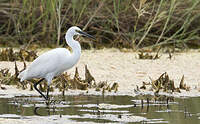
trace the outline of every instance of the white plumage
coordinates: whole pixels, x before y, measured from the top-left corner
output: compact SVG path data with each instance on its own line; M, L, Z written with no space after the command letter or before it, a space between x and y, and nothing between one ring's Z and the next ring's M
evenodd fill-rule
M67 30L65 37L65 38L68 45L72 48L72 52L71 52L65 48L57 48L49 51L43 54L34 60L27 69L26 69L19 74L18 79L19 77L21 82L22 81L34 78L44 78L48 83L48 87L51 83L53 78L58 75L71 68L77 63L80 57L81 53L81 47L78 41L75 41L73 38L74 35L84 35L93 38L92 36L86 33L81 31L81 29L75 26L72 27ZM47 92L47 97L46 97L36 88L37 84L33 86L35 87L35 89L46 99L48 99L48 89ZM37 83L39 84L40 82Z
M57 48L52 50L51 50L43 54L33 61L28 68L19 74L20 81L23 81L28 79L37 78L45 78L48 82L48 84L50 84L53 77L58 75L68 69L69 69L75 65L78 61L80 57L80 54L79 54L75 56L69 52L70 51L64 48Z

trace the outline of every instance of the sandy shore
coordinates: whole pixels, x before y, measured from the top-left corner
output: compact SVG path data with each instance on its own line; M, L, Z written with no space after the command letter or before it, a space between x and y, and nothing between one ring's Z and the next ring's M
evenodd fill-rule
M92 75L93 75L97 82L106 80L111 83L115 82L119 83L119 91L116 95L130 95L135 96L134 88L136 88L136 85L141 86L143 81L150 81L149 76L153 79L157 79L162 73L167 72L169 75L170 79L174 79L176 87L178 86L182 76L185 75L185 83L191 87L191 90L188 92L184 91L181 93L175 93L175 95L182 96L199 96L200 94L199 90L200 86L200 72L199 74L200 66L200 53L196 51L182 53L178 53L174 54L171 60L168 58L168 54L162 54L161 58L156 60L143 60L137 59L137 53L133 52L121 52L116 49L105 49L101 50L83 50L82 55L80 60L76 66L78 67L81 77L84 78L84 65L87 64L90 71ZM31 94L36 95L35 91L22 91L18 89L11 87L6 86L7 88L6 92L1 90L0 89L0 94L4 93L10 94L18 92L21 94ZM14 72L14 62L0 62L0 68L7 68L11 69L12 73ZM73 76L75 68L73 68L67 71ZM17 61L17 65L23 69L23 63ZM70 93L75 94L78 92L85 93L82 91L69 91ZM88 93L95 94L92 90ZM114 95L116 93L107 93Z
M104 95L129 95L133 96L137 95L134 91L136 85L141 86L143 81L150 81L149 76L153 79L157 79L162 73L167 72L169 75L170 79L174 79L176 87L178 86L183 74L185 77L185 83L192 88L190 91L183 91L179 93L170 94L177 97L184 96L200 96L200 91L199 93L200 85L200 72L199 74L200 66L200 56L199 52L176 53L170 61L167 54L162 54L161 58L156 60L141 60L137 59L137 53L131 52L121 52L115 49L105 49L103 50L83 50L81 58L79 62L76 66L79 68L80 76L84 79L84 65L87 64L90 71L92 75L93 75L97 82L106 80L110 83L116 82L119 83L119 91L116 93L113 92L109 93L108 92ZM42 117L34 116L29 119L12 119L0 118L0 124L3 123L13 124L14 122L17 124L25 123L31 124L40 122L45 123L78 123L67 119L67 117L62 119L57 116ZM22 95L28 96L31 95L39 95L35 90L31 91L27 90L22 90L18 89L14 86L7 86L3 85L7 90L0 90L0 98L5 97L12 97ZM101 95L101 93L93 90L89 90L89 93L86 93L86 91L70 90L66 94L72 95L83 94L90 94ZM0 62L0 68L7 68L11 69L11 72L14 73L14 62ZM139 121L144 120L144 118L134 116L130 122L138 120ZM73 76L75 68L73 68L67 71ZM23 68L23 62L17 62L17 65L21 68ZM1 115L6 117L19 116L17 115ZM56 95L60 92L56 91L50 94ZM151 92L142 92L145 93L153 93Z

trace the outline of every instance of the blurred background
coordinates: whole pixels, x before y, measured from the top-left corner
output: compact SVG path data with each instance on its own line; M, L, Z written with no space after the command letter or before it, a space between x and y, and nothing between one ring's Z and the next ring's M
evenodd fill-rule
M65 43L64 35L69 27L75 25L80 27L88 33L96 37L97 41L93 43L89 42L81 42L83 49L97 48L97 49L106 47L127 48L138 49L147 47L152 48L159 46L172 46L180 48L200 48L200 0L0 0L0 47L15 47L35 45L41 47L55 47L66 44Z

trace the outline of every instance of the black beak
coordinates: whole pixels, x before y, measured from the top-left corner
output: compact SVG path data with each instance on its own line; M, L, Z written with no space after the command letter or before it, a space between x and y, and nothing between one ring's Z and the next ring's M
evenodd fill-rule
M95 37L93 37L93 36L86 33L87 32L80 31L76 31L82 35L86 36L90 38L95 39Z

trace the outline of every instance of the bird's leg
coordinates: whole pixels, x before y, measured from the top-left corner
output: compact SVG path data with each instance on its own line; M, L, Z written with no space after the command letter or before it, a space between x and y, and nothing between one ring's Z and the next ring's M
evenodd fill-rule
M48 86L47 89L46 102L47 108L49 109L48 105L50 104L50 100L49 95L50 86Z
M46 97L48 101L49 99L49 94L50 86L48 86L47 89L47 96Z
M42 95L43 98L44 96L45 100L48 100L46 96L37 88L37 85L43 81L44 79L43 77L42 79L38 81L38 82L34 84L34 88Z

